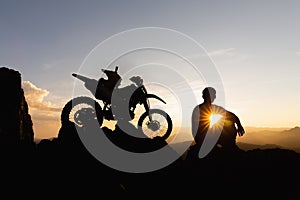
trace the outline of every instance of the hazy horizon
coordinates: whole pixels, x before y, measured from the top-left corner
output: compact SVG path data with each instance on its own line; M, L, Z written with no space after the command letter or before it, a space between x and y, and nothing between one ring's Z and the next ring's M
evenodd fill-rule
M236 141L238 145L243 144L240 148L244 149L245 145L247 145L245 150L249 148L251 149L260 148L271 148L280 147L280 148L293 150L300 153L300 144L296 141L300 141L300 126L292 127L273 128L269 127L244 127L246 132L244 136L237 136ZM185 145L184 147L178 146L178 145L186 143L192 144L193 138L190 127L180 127L183 134L177 135L171 135L167 140L168 144L180 153L184 152L181 148L189 148ZM57 135L52 137L46 138L34 138L34 141L38 144L41 140L46 139L51 140L57 138ZM296 133L285 133L293 130L297 128ZM178 131L178 127L174 127L175 132ZM174 137L178 137L175 140Z

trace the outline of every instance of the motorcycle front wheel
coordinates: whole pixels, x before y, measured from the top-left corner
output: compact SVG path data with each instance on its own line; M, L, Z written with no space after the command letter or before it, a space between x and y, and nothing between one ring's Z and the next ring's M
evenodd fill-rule
M138 130L144 134L145 136L149 138L160 137L165 140L169 137L172 131L173 125L171 118L165 111L158 109L150 109L148 114L147 112L146 112L141 115L138 121ZM149 116L151 116L151 120L150 118Z
M102 109L99 103L93 99L89 97L85 96L79 96L81 97L76 97L68 101L63 108L61 114L61 120L62 124L68 122L72 122L76 124L76 125L80 127L84 126L85 121L88 120L97 120L100 126L102 125L103 121Z

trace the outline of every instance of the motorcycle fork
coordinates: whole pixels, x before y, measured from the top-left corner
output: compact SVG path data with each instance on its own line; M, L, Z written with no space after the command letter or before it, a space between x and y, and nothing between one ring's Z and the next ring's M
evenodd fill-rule
M149 122L153 121L152 120L152 116L149 111L150 111L150 106L149 101L145 100L144 105L146 111L149 118Z

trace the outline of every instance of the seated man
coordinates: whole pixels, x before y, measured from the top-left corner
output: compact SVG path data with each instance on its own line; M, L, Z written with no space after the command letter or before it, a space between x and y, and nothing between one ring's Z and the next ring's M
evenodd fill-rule
M216 97L216 90L211 87L206 87L202 92L202 97L204 100L204 102L196 106L193 111L192 116L192 131L194 139L195 144L190 148L190 153L194 156L198 155L200 148L202 145L208 131L212 132L216 127L211 127L211 118L212 114L218 114L223 116L223 123L219 123L222 125L221 129L222 131L220 136L217 141L216 145L220 145L224 150L236 150L237 148L235 138L238 133L240 137L245 133L244 129L238 117L233 113L227 110L220 106L212 104Z

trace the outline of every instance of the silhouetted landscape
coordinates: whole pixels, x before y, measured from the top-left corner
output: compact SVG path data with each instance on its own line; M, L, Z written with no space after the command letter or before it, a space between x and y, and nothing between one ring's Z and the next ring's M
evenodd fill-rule
M238 143L241 150L236 153L228 153L217 147L206 157L202 159L188 159L183 155L166 167L153 172L141 173L130 173L118 171L105 165L92 156L86 149L77 133L76 125L71 122L62 122L60 129L55 138L43 139L36 143L34 139L33 125L21 84L21 72L6 68L0 68L1 115L0 136L1 160L1 192L3 196L8 195L12 197L17 193L24 196L33 197L38 190L41 198L48 195L74 197L81 195L88 197L103 198L106 194L110 197L122 195L130 197L176 197L181 196L199 198L207 197L212 198L258 198L271 198L275 197L285 199L294 198L298 195L300 183L300 154L295 151L277 146L264 146L252 144ZM103 127L103 131L113 143L122 148L134 152L151 152L167 145L164 139L158 137L152 138L136 138L128 135L117 128L113 131ZM177 153L171 147L170 153Z
M248 128L247 135L244 137L239 138L238 144L239 143L241 144L241 148L248 150L249 148L253 148L252 149L256 146L260 146L262 148L278 147L278 148L294 150L298 153L300 153L299 143L300 139L300 127L296 126L292 128L282 128L278 129L266 128ZM246 140L248 144L244 144Z

